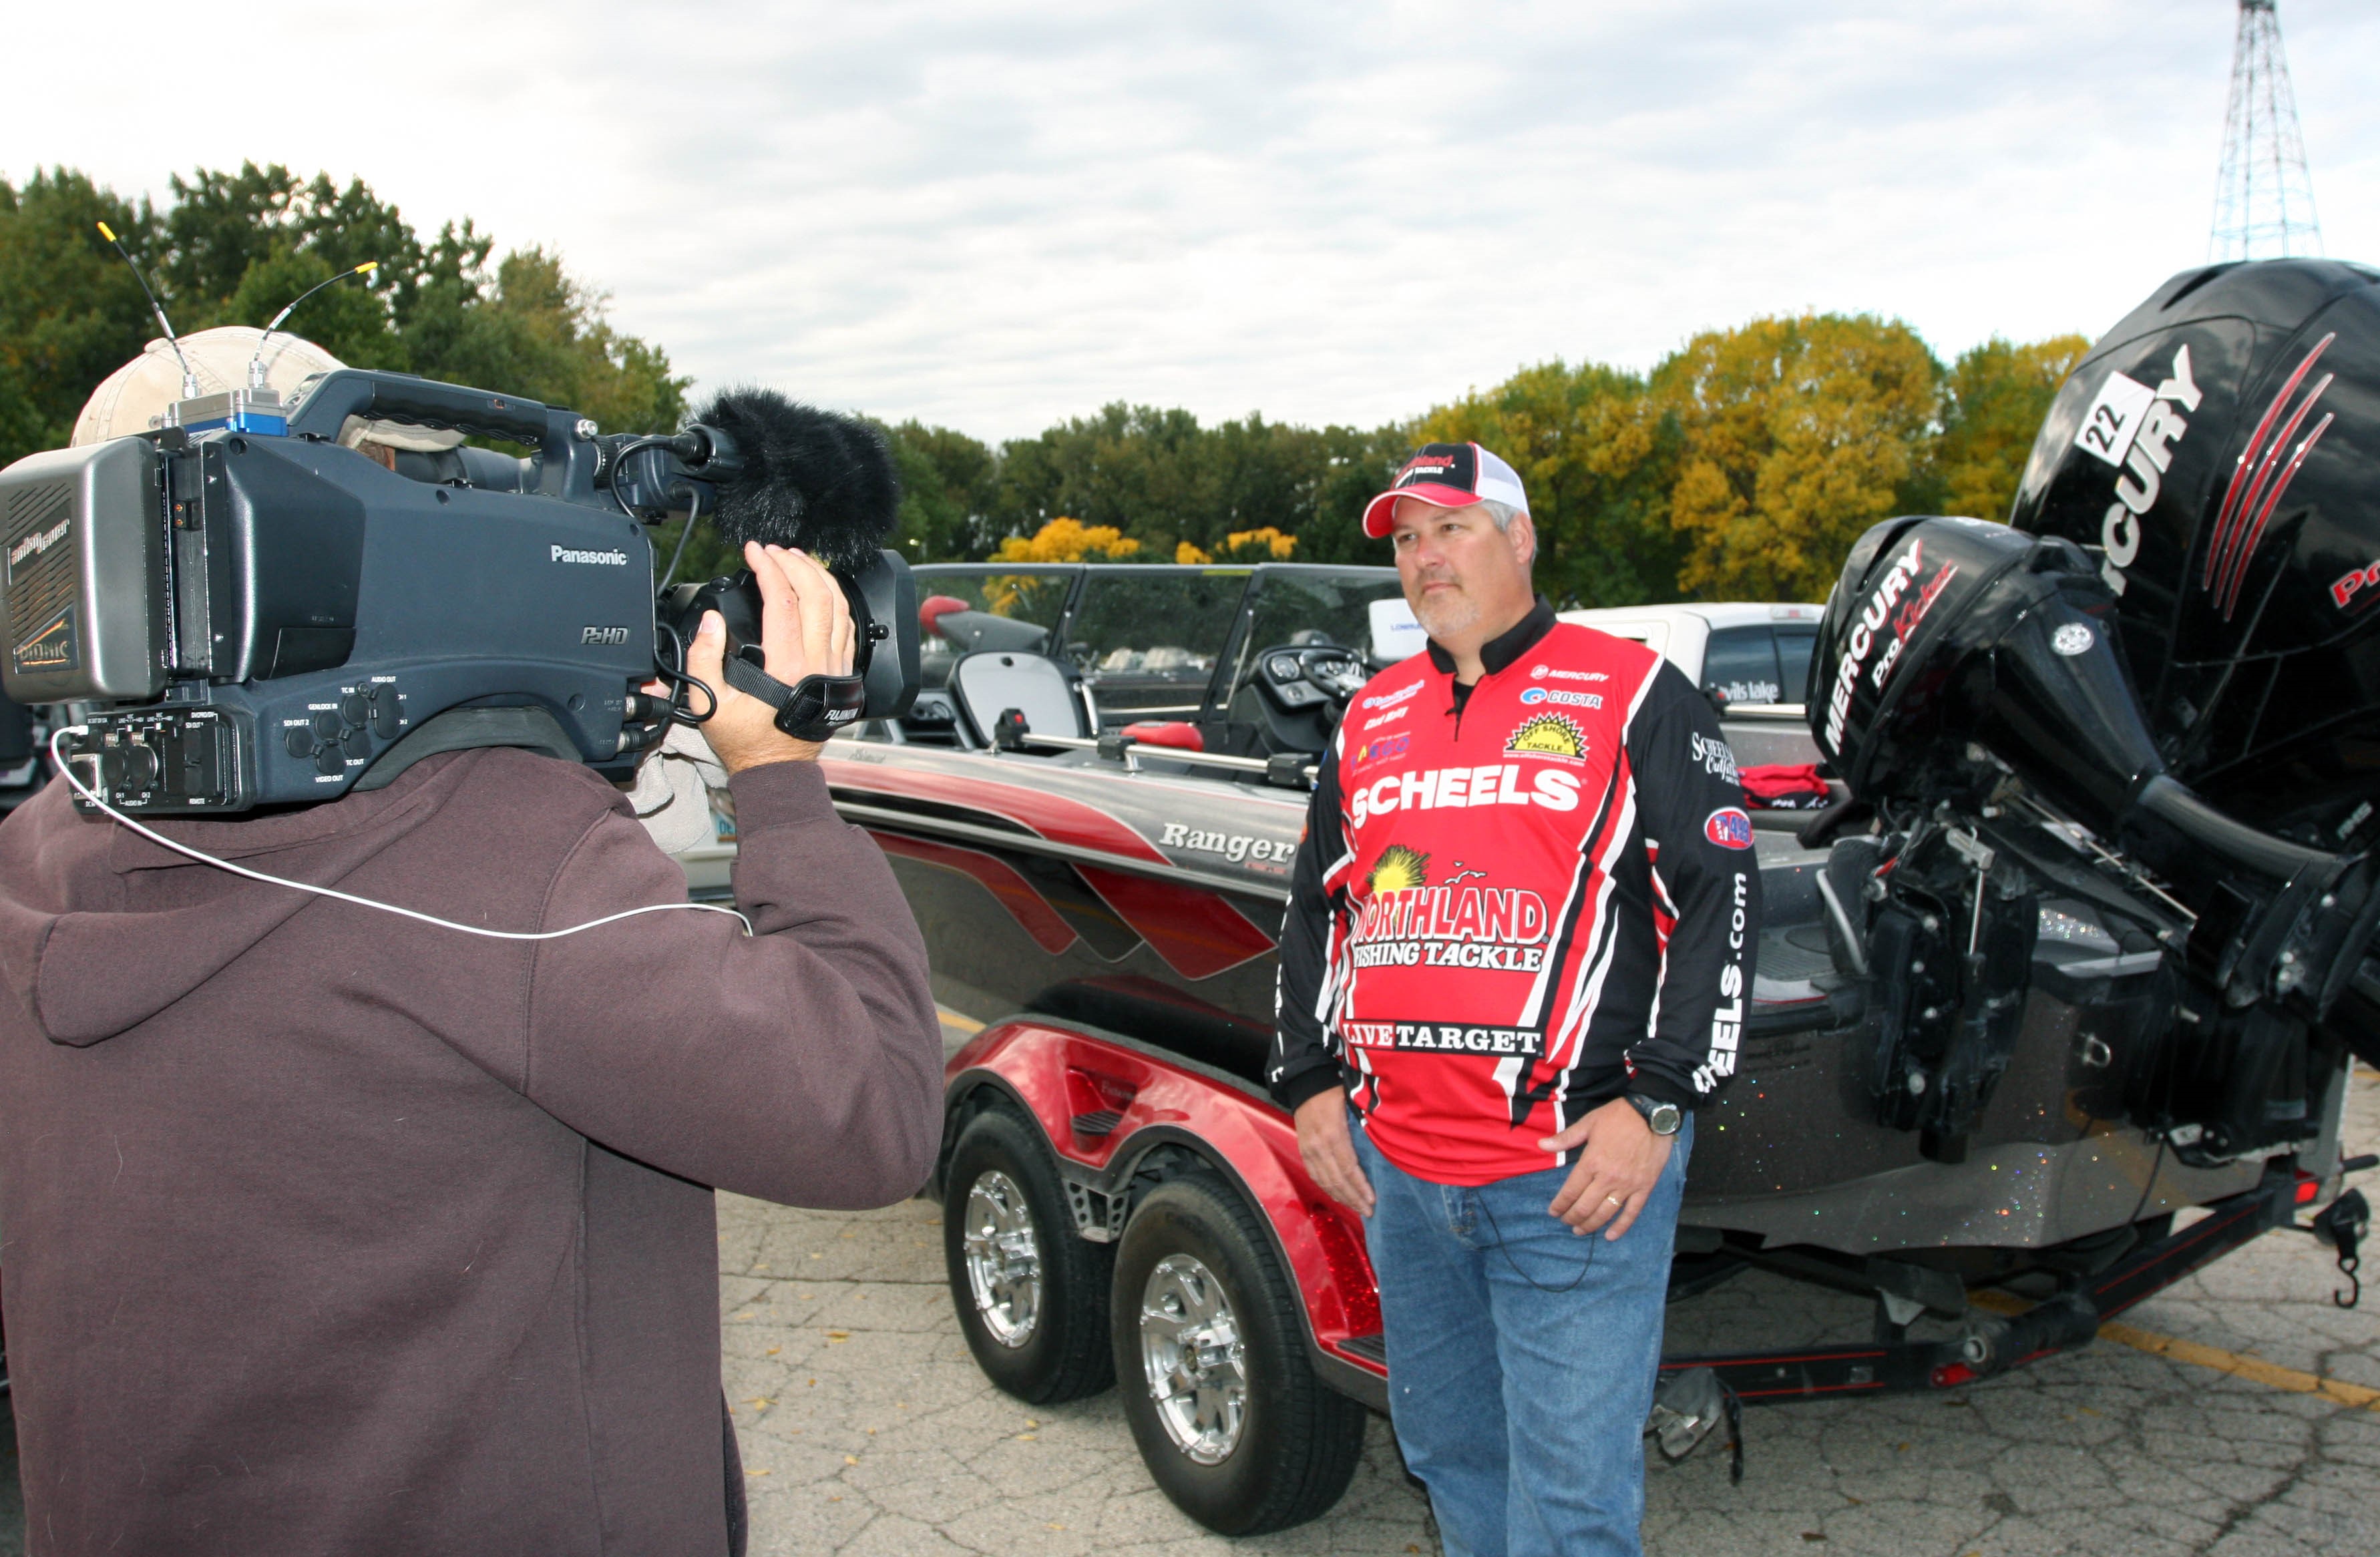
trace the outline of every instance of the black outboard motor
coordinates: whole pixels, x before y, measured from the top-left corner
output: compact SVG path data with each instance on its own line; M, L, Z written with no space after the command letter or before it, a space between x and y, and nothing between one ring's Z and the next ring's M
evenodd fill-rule
M2176 279L2095 347L2064 389L2039 437L2010 526L1948 517L1886 521L1856 544L1830 600L1807 694L1813 730L1840 774L1880 820L1875 834L1839 843L1827 883L1839 936L1864 941L1878 1028L1873 1083L1883 1122L1924 1131L1930 1153L1954 1158L2015 1047L2045 898L2088 905L2143 974L2121 987L2133 1049L2118 1092L2123 1110L2197 1161L2217 1161L2312 1137L2313 1107L2347 1046L2380 1055L2380 964L2366 960L2380 910L2369 850L2380 774L2380 614L2362 611L2362 572L2380 559L2371 415L2380 384L2380 276L2343 264L2280 262L2210 269Z

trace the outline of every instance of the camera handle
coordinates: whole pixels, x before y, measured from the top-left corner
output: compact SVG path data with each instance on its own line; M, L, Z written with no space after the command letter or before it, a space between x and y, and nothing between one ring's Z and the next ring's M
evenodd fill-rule
M290 412L287 434L336 441L348 416L432 428L538 446L542 455L540 489L548 495L591 501L598 453L592 439L593 425L573 412L535 401L395 374L360 369L338 369L315 380Z
M812 674L789 687L738 653L730 653L725 661L725 681L737 690L762 701L777 710L774 727L793 739L823 742L859 717L865 706L865 678L856 674L834 676Z

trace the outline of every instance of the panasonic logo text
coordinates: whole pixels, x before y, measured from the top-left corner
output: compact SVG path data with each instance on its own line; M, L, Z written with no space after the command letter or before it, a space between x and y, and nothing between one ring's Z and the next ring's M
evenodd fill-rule
M603 550L575 549L554 545L550 547L551 560L554 562L626 567L629 560L625 552L618 549Z

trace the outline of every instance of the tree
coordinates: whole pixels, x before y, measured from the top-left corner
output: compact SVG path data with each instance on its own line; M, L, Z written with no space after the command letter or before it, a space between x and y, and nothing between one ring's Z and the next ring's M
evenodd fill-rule
M138 282L97 235L96 223L106 221L138 259L147 256L157 239L157 222L147 206L132 207L79 173L61 168L34 175L20 191L0 179L0 466L37 450L66 445L81 405L101 380L140 351L157 332Z
M1524 482L1539 547L1536 571L1539 588L1554 598L1586 606L1625 605L1676 597L1683 542L1669 521L1668 490L1679 441L1674 418L1648 402L1642 379L1593 362L1570 368L1559 359L1521 370L1497 388L1435 409L1419 422L1414 441L1476 441L1510 462Z
M911 420L883 428L899 473L902 499L895 544L910 561L980 560L990 555L1001 538L989 517L995 493L997 456L988 445L960 431Z
M2022 345L1996 336L1959 356L1944 385L1940 430L1925 453L1925 470L1933 501L1923 506L1945 513L2004 521L2010 513L2034 441L2061 385L2090 345L2085 336L2068 334Z
M1140 541L1123 537L1114 525L1086 525L1072 517L1062 515L1048 521L1030 537L1012 537L1002 539L995 555L996 561L1027 562L1118 561L1135 560L1141 548Z
M1875 520L1903 511L1923 441L1932 431L1940 367L1908 325L1877 318L1812 313L1790 319L1763 318L1733 330L1704 332L1654 371L1654 403L1678 421L1679 462L1668 505L1670 522L1688 542L1677 580L1682 588L1708 597L1778 599L1823 599L1852 540Z
M67 441L76 412L100 380L137 354L156 331L136 280L96 233L105 220L149 273L179 332L224 324L261 325L310 286L370 259L381 262L370 278L336 286L312 298L288 326L354 366L400 369L571 406L613 430L650 431L677 425L687 380L672 375L665 353L607 324L604 296L568 276L558 256L535 248L513 252L491 268L493 241L463 220L425 245L401 213L357 179L341 189L322 176L305 182L280 165L246 163L236 173L203 169L172 181L173 203L162 212L133 207L71 169L36 175L20 192L0 181L0 463Z

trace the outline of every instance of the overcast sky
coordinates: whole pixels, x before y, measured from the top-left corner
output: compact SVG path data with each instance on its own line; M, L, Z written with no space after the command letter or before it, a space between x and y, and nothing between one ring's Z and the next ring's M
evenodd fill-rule
M127 195L165 196L169 174L252 159L364 179L424 231L468 212L505 247L545 244L612 298L615 323L662 344L702 385L759 380L821 402L1007 438L1118 399L1322 424L1400 418L1553 356L1647 368L1699 329L1811 308L1899 315L1947 357L1985 336L2101 331L2169 273L2204 258L2236 14L2230 0L1679 0L1455 5L963 3L627 6L416 0L396 7L28 6L11 14L9 89L0 94L0 175L73 164ZM2380 262L2380 7L2366 0L2283 0L2282 19L2328 253Z

